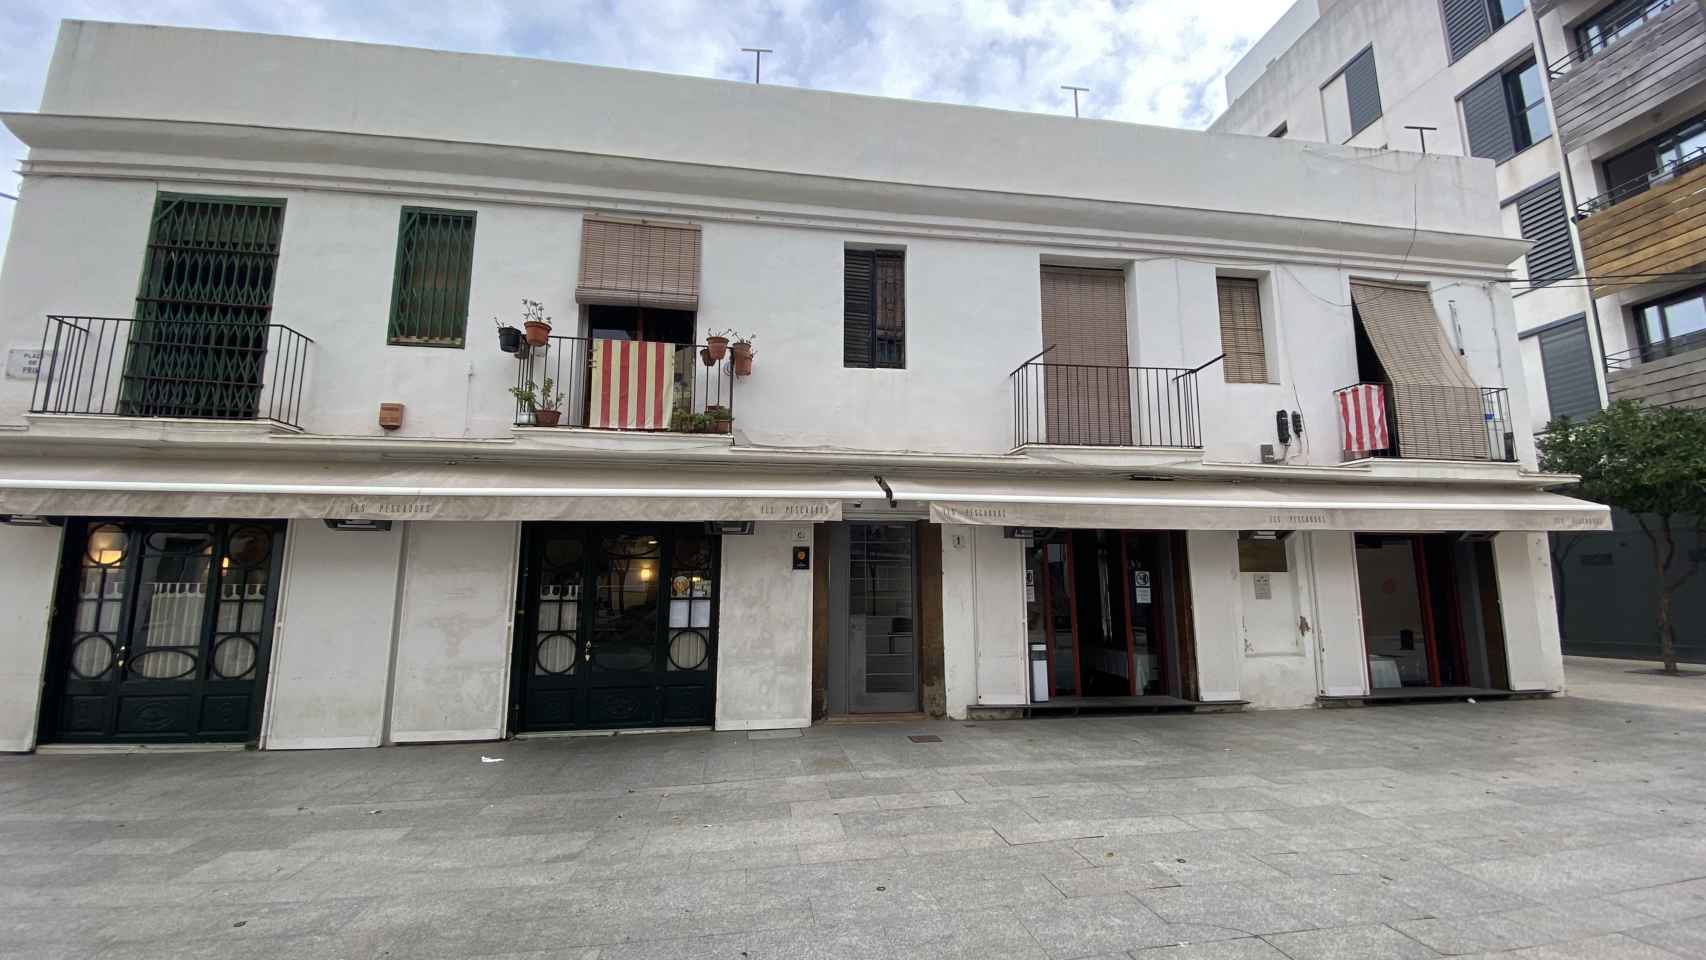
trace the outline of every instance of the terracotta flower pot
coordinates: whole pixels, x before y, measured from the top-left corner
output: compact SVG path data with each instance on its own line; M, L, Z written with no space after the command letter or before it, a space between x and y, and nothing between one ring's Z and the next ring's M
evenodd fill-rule
M718 359L712 355L709 347L700 349L700 357L703 365L707 367L713 367Z
M722 360L726 354L729 346L729 341L727 337L717 336L712 336L707 338L706 352L713 363Z
M528 321L525 325L527 344L534 346L543 346L547 345L552 328L549 324L537 321Z
M739 376L749 376L752 372L753 355L751 343L735 343L731 347L735 374Z
M536 426L545 427L555 427L559 425L561 415L561 411L553 410L537 410L534 414L534 421Z

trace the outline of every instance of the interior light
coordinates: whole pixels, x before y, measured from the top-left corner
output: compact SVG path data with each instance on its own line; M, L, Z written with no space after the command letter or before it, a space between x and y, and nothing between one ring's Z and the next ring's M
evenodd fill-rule
M116 549L102 549L98 551L96 558L97 563L103 566L110 566L118 563L122 559L123 551Z

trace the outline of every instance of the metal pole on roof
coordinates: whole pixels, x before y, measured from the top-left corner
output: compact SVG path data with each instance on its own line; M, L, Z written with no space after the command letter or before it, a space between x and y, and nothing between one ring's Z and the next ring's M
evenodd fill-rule
M1420 140L1420 152L1426 155L1426 132L1436 132L1438 128L1433 126L1415 125L1405 125L1405 129L1408 129L1416 131Z
M740 48L744 52L750 52L754 54L755 60L755 71L754 80L755 84L761 84L761 74L762 58L763 54L774 52L772 48Z
M1079 94L1082 92L1088 92L1089 88L1080 86L1062 85L1060 89L1072 91L1073 99L1074 114L1075 118L1080 117L1079 102Z
M10 200L17 201L18 197L10 194L4 193L0 193L0 198L4 198Z

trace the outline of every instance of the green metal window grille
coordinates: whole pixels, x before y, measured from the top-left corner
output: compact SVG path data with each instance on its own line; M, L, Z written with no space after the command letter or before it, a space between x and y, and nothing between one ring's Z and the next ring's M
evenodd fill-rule
M389 344L460 348L464 346L475 229L474 212L405 207L401 213L389 329Z
M285 207L284 200L161 194L157 196L137 303L137 314L126 349L119 413L130 416L253 419L257 414L266 359L273 290Z

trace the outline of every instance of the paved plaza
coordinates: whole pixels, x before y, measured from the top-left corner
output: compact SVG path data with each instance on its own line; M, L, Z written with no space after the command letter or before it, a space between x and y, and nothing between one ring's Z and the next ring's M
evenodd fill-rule
M784 959L893 957L1316 960L1479 955L1644 960L1706 955L1706 712L1607 700L1556 700L1190 716L844 725L781 733L680 733L305 753L212 752L0 757L0 957L416 958L459 957Z

